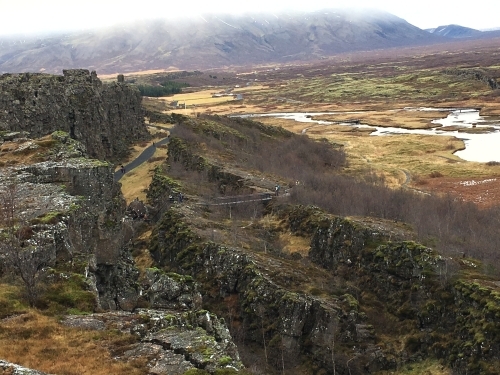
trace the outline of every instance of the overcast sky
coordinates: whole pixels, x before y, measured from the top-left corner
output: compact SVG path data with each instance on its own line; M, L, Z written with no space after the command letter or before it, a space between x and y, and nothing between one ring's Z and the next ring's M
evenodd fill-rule
M456 24L478 29L500 28L500 0L478 0L465 2L453 0L322 0L191 0L186 2L177 0L100 0L0 0L0 35L19 34L40 34L48 32L78 30L107 26L140 18L159 18L176 17L189 15L194 16L210 12L241 13L247 11L266 11L275 12L281 10L314 10L350 6L365 8L376 8L387 11L421 28L428 28L451 24Z

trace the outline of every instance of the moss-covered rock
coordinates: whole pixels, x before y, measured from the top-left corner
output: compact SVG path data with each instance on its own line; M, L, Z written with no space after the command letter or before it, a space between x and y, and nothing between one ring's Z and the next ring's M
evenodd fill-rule
M339 274L362 290L369 291L375 294L387 313L406 323L407 338L405 348L413 359L434 356L444 361L451 367L464 370L471 374L494 374L496 365L500 364L500 334L497 323L500 316L500 295L492 288L478 282L470 282L448 272L448 261L432 249L410 241L388 242L389 236L347 219L327 215L312 207L285 208L281 216L293 231L301 235L312 234L310 257L316 263ZM363 305L349 295L344 295L344 301L351 310L363 309Z

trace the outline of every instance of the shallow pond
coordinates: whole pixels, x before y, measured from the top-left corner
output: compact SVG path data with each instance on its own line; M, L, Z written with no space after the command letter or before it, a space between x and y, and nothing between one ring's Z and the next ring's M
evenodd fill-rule
M382 127L359 124L346 123L334 124L353 127L374 129L370 134L376 136L389 136L393 134L416 134L453 136L464 141L465 145L465 149L454 153L461 158L468 161L484 162L495 161L500 162L500 120L493 118L480 116L478 110L470 109L457 109L449 108L450 114L445 118L437 119L431 122L437 125L435 128L423 129L407 129L391 127ZM350 113L354 114L360 112L312 112L310 113L277 113L246 115L242 115L237 117L255 118L253 117L272 117L295 120L295 121L319 125L331 125L333 122L312 119L315 116L333 114L341 114ZM491 132L476 134L463 133L456 130L446 130L441 127L453 126L457 129L476 128L476 129L487 128L493 128ZM443 111L443 109L431 108L404 108L408 111ZM302 132L306 133L311 126L304 128Z

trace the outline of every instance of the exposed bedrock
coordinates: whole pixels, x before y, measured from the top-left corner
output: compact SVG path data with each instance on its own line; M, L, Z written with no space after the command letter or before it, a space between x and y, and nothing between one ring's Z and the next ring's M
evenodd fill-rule
M115 82L104 84L98 79L96 73L81 69L64 70L62 76L34 73L6 74L0 76L0 131L24 131L29 133L31 138L37 138L58 130L66 131L74 139L81 141L85 146L90 156L100 159L114 160L126 154L131 143L149 138L144 121L144 114L141 104L141 97L138 89L128 84Z

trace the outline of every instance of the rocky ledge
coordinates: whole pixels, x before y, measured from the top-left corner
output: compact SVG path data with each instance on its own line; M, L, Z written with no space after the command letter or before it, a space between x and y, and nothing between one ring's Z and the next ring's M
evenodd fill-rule
M69 316L64 319L63 324L73 327L96 330L111 329L133 334L137 337L137 342L129 346L128 349L114 359L124 361L129 361L140 357L148 359L149 374L160 375L181 375L191 369L202 369L212 375L217 369L230 368L236 370L242 368L237 349L223 320L205 310L187 311L181 312L177 310L157 310L139 309L133 313L127 312L112 312L96 314L85 316Z
M0 369L2 374L15 375L48 375L48 374L35 370L23 367L3 360L0 360Z

